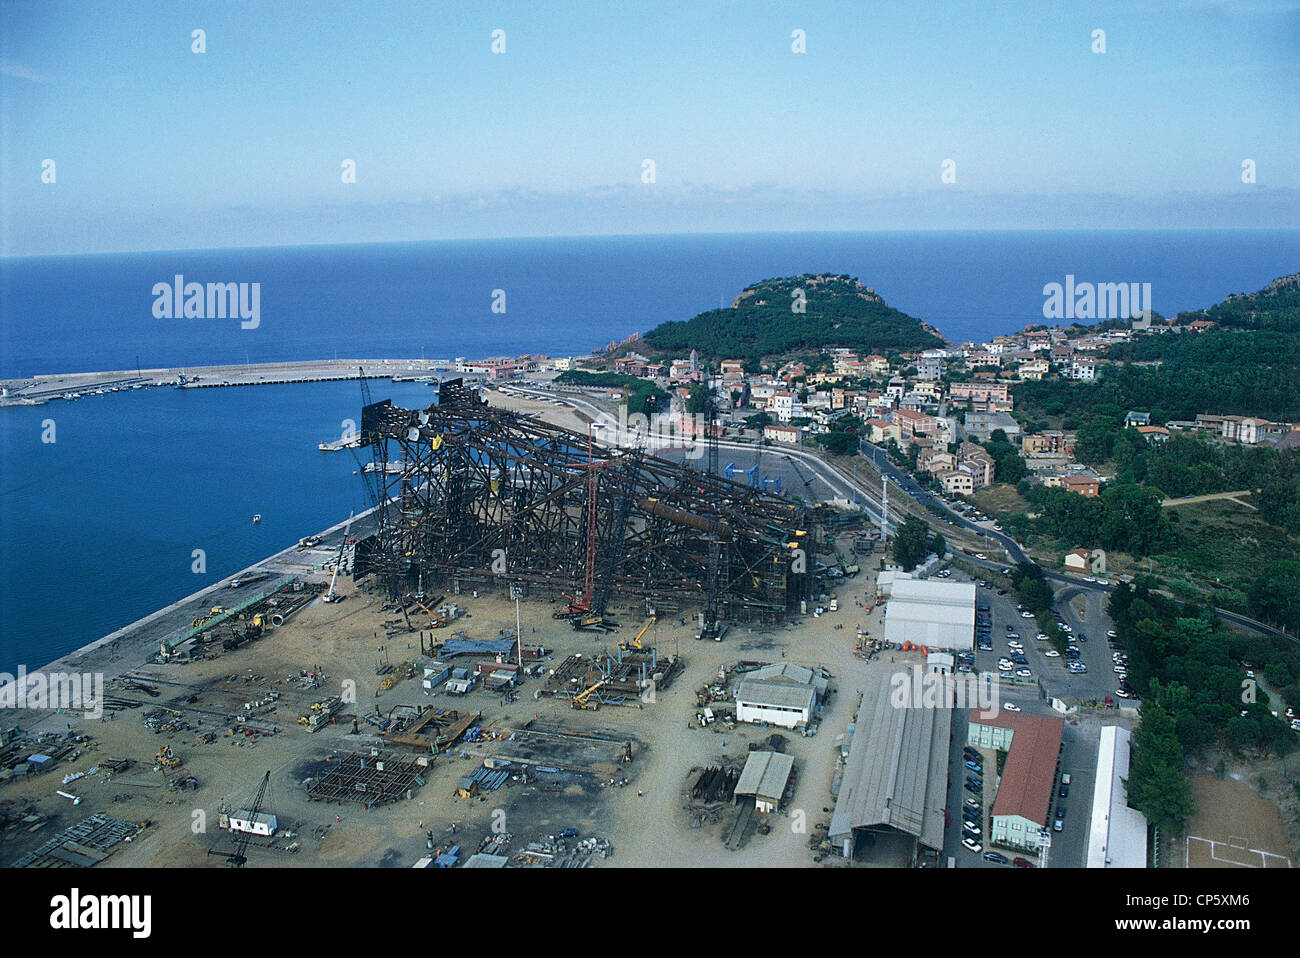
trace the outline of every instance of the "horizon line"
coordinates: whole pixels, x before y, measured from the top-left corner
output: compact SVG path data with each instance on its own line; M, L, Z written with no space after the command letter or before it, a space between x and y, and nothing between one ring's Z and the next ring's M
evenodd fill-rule
M11 254L0 252L0 261L10 261L86 257L99 257L177 253L244 252L248 251L335 248L432 245L504 242L527 240L545 241L600 240L655 238L689 238L749 236L841 236L867 234L987 234L992 233L1023 234L1027 233L1078 234L1124 233L1143 234L1166 233L1300 233L1300 226L1250 226L1245 227L1091 227L875 228L825 230L672 231L633 233L514 234L506 235L390 240L333 241L236 246L135 248L111 250Z

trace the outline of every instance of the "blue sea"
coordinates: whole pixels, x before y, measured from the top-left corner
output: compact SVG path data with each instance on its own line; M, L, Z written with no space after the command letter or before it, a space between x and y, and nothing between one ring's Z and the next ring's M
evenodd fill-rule
M746 285L761 279L807 272L849 273L877 291L889 304L938 327L951 341L980 340L1042 320L1043 286L1073 274L1079 282L1150 282L1154 309L1166 315L1211 304L1300 269L1300 231L1168 232L949 232L708 235L549 239L167 252L0 260L0 379L44 373L346 357L427 359L540 353L571 356L732 301ZM364 508L364 494L350 453L318 453L316 442L339 435L341 420L357 417L361 394L356 382L200 390L151 389L0 411L0 671L39 666ZM260 324L243 330L238 319L157 319L152 288L180 274L189 282L260 283ZM425 385L372 383L376 397L414 404L430 401ZM193 574L191 553L201 547L206 552L207 574ZM41 443L42 420L55 419L57 442ZM504 291L505 314L492 311L496 290Z

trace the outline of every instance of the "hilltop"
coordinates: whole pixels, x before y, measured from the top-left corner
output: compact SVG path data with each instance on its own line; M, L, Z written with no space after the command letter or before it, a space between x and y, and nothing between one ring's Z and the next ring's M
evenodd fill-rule
M1264 289L1251 293L1230 295L1220 303L1202 310L1180 313L1175 321L1180 323L1206 319L1223 327L1291 332L1300 332L1300 272L1273 280Z
M899 353L943 346L946 342L936 329L887 305L875 291L850 276L805 274L793 277L763 280L744 289L729 308L706 311L688 320L663 323L642 336L639 348L647 346L656 351L681 353L695 348L703 358L755 360L783 355L803 349L846 347L864 353ZM796 304L804 307L802 312L795 311Z

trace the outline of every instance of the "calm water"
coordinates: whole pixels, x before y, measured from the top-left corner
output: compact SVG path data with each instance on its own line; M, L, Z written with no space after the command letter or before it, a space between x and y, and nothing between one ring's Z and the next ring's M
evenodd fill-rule
M936 325L952 340L981 339L1041 320L1042 286L1072 273L1082 282L1152 282L1155 309L1166 314L1206 305L1300 269L1300 232L942 233L823 234L535 240L168 253L0 260L0 378L63 371L342 357L457 357L522 353L582 354L611 340L729 302L745 285L764 278L814 271L854 274L899 309ZM365 501L350 453L319 454L316 442L339 435L342 419L357 418L361 397L356 383L195 390L150 389L0 413L0 671L36 667L344 518ZM188 281L261 283L261 325L244 331L237 320L158 320L152 316L152 286L181 272ZM427 386L375 383L375 396L414 406L431 400ZM191 573L192 550L206 550L207 575ZM506 291L506 315L491 313L492 290ZM42 420L55 419L57 442L41 443Z

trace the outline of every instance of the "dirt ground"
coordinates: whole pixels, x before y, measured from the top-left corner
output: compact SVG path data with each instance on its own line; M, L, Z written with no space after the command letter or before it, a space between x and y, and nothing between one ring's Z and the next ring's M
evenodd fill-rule
M681 655L685 671L650 704L576 711L564 699L533 698L543 680L528 678L512 704L482 689L460 697L427 694L416 677L380 694L377 663L422 662L416 633L386 638L379 598L339 580L347 599L332 606L315 601L262 639L212 660L152 666L126 655L116 665L148 675L161 694L145 701L145 711L161 705L178 709L187 723L218 732L211 744L195 744L196 728L157 733L143 726L139 708L94 722L79 715L46 715L45 727L87 732L93 739L80 756L48 773L0 785L0 808L12 817L34 811L50 819L37 831L11 830L0 835L0 859L6 864L93 812L150 824L101 866L223 867L231 836L216 826L220 807L248 807L266 771L272 772L264 808L295 834L268 847L266 838L252 840L250 866L408 866L427 853L428 832L439 849L457 842L469 853L496 828L512 834L511 852L568 827L613 843L609 866L812 866L809 835L815 823L829 821L835 740L849 722L867 669L889 667L888 656L869 664L854 656L857 624L878 635L883 626L879 613L869 622L860 601L873 580L865 573L840 585L840 611L774 627L733 626L722 642L695 641L694 609L660 619L644 637L664 656ZM338 693L353 683L357 701L341 714L387 713L398 705L430 705L479 712L490 741L458 744L434 759L411 799L378 808L308 801L302 781L340 753L385 747L374 727L346 719L312 734L296 720L314 702ZM832 691L818 735L752 727L695 727L695 691L739 660L796 663L830 670ZM770 834L754 834L734 853L722 845L728 815L706 827L692 828L686 806L689 772L728 756L743 764L749 745L781 731L794 758L797 788L789 807L769 817ZM490 757L517 755L525 739L517 732L529 723L556 736L561 774L465 799L454 797L456 782ZM595 654L633 636L647 617L639 602L610 610L623 626L615 635L581 633L551 616L559 598L534 596L522 604L524 642L552 648L549 668L576 652ZM460 631L472 638L490 638L515 627L515 604L500 594L447 596L469 613L433 636L441 641ZM274 691L279 697L249 716L280 731L272 736L229 735L212 712L243 712L242 704L268 700ZM108 757L130 758L135 765L116 776L101 772L61 786L67 772L87 771ZM564 738L570 734L633 743L633 761L619 765L615 748L593 751L585 740ZM154 754L166 744L185 762L179 770L154 771ZM200 782L196 791L173 791L165 783L184 774ZM319 674L319 688L303 688L302 669ZM77 806L53 793L61 788L83 799Z
M1261 795L1248 784L1229 775L1221 779L1211 772L1201 770L1191 776L1193 795L1197 813L1189 823L1183 846L1183 863L1192 868L1208 867L1212 868L1259 867L1278 868L1294 867L1295 855L1293 843L1289 842L1282 811L1276 803Z

